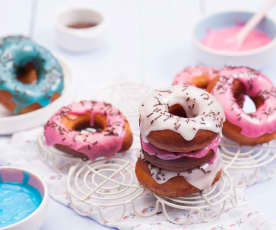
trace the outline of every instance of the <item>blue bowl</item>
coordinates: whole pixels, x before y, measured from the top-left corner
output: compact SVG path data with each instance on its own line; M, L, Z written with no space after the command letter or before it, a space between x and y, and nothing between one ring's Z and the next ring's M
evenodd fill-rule
M276 51L276 24L270 17L265 17L261 22L256 28L258 30L270 36L273 40L268 44L262 47L253 50L236 52L224 51L218 51L207 47L201 44L202 39L209 29L218 29L232 26L245 23L255 14L253 12L241 11L229 11L227 12L222 12L211 15L201 19L196 25L194 29L194 33L193 42L194 44L196 57L201 63L213 66L219 68L223 67L225 65L244 65L249 66L255 68L260 68L272 62L275 57Z

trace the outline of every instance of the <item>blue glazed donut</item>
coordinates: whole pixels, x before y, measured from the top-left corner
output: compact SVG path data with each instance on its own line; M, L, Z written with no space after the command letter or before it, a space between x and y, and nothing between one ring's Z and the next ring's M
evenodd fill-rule
M34 42L29 38L21 36L10 36L0 39L0 103L2 103L15 114L30 112L23 108L31 108L31 110L37 109L46 106L55 99L60 96L64 86L64 77L62 68L58 61L48 50ZM30 62L33 66L37 75L37 83L29 84L24 83L18 79L20 73Z

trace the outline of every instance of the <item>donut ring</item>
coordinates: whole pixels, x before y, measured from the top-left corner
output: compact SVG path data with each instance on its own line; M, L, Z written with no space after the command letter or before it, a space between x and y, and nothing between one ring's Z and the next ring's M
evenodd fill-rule
M199 88L206 89L208 85L211 80L218 76L218 71L215 69L205 66L197 66L195 67L187 67L181 72L176 75L173 82L173 85L192 85Z
M56 99L60 96L64 86L63 73L62 68L57 60L49 51L35 43L29 38L21 36L10 36L3 38L0 42L0 102L9 110L16 114L29 112L47 105ZM30 74L23 74L26 72L30 72ZM36 77L34 72L38 75Z
M189 152L201 149L205 147L220 134L222 125L224 121L224 113L222 108L212 95L201 89L191 86L174 86L170 89L166 90L154 90L140 107L140 125L141 135L144 142L149 142L156 147L171 152Z
M132 144L132 135L129 124L125 117L121 113L120 111L108 103L92 101L82 101L62 108L55 114L50 119L44 127L44 135L46 140L46 144L50 146L54 146L59 149L75 156L87 157L91 160L103 156L108 158L116 153L128 150ZM96 130L92 132L83 129L88 127L92 127Z
M140 158L137 159L135 171L137 179L141 185L156 194L167 197L181 197L202 191L198 188L189 183L183 176L178 176L176 175L165 182L163 183L159 183L152 177L149 165L146 161ZM212 179L212 185L216 183L219 179L221 175L221 169L218 170L220 171L216 171Z
M212 162L214 158L218 148L221 139L219 135L215 140L211 142L208 146L200 150L191 152L186 152L180 153L174 152L170 152L157 148L149 143L145 143L141 138L141 143L143 158L144 159L149 162L153 165L160 168L170 171L181 172L189 170L202 165L207 162Z
M253 69L246 67L226 67L219 72L219 77L215 79L209 84L208 89L214 95L224 108L226 120L223 126L223 134L230 139L242 145L255 145L264 143L270 141L276 137L276 88L270 80L259 72ZM254 101L256 108L256 112L250 113L245 113L239 103L237 103L237 98L245 95L247 95Z
M202 158L182 157L178 159L170 160L163 160L159 158L156 156L148 154L146 151L142 150L143 155L145 160L149 162L151 164L157 167L170 171L178 172L182 172L187 171L200 166L207 162L211 161L214 157L215 153L214 154L213 150L209 150L207 154L203 157Z

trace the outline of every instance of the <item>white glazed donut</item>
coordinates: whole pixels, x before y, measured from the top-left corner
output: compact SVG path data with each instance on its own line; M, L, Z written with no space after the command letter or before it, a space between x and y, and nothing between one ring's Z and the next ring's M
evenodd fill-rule
M174 152L183 152L194 151L205 147L221 133L222 126L225 119L223 110L220 104L216 101L215 97L203 90L192 86L174 86L169 89L163 90L154 90L147 98L140 108L140 127L142 140L147 143L147 141L161 149Z

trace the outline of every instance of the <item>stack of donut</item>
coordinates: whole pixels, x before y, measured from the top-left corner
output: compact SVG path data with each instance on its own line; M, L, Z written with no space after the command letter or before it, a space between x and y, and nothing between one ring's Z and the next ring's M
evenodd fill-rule
M220 142L221 136L222 125L225 119L223 109L213 96L201 89L191 86L174 86L165 90L154 90L145 100L140 109L140 117L139 121L140 127L142 152L136 163L136 176L141 185L159 195L169 197L179 197L198 192L209 187L219 179L221 172L220 157L217 150Z

